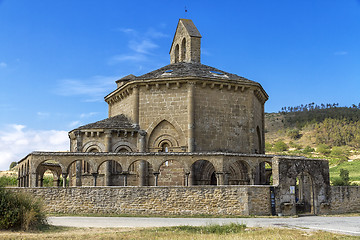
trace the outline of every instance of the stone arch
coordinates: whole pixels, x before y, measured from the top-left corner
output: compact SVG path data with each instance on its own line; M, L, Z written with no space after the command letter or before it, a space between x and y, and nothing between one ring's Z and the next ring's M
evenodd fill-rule
M193 185L217 185L216 174L215 168L213 164L210 161L206 160L197 160L191 165L190 176L190 184Z
M302 172L297 175L295 185L295 193L296 213L299 214L315 214L315 194L313 181L313 177L307 172Z
M97 169L97 181L96 185L99 186L123 186L123 180L122 176L123 168L119 162L115 160L110 159L106 159L106 160L100 162Z
M182 130L181 130L179 126L177 126L176 122L171 122L165 119L161 119L160 121L156 121L155 123L151 125L149 130L148 145L149 151L154 152L162 151L161 150L161 145L165 142L167 142L170 146L170 151L178 152L181 151L181 140L184 139Z
M121 150L125 149L126 151L127 152L135 152L133 151L137 148L134 145L128 142L122 141L118 142L116 142L112 147L112 152L125 152Z
M93 149L97 149L99 153L100 152L105 152L105 145L103 143L96 141L90 141L86 143L85 143L82 148L82 151L85 152L89 152Z
M131 162L128 168L127 185L130 186L150 186L154 185L154 170L153 165L146 160L138 159Z
M53 186L60 186L60 179L62 172L62 168L60 163L56 161L52 160L45 160L38 164L37 168L36 169L36 186L42 187L43 185L44 175L47 170L51 171L53 178L54 183Z
M228 184L231 185L249 185L250 183L250 169L251 169L249 165L246 161L242 160L235 160L237 161L233 161L227 166L228 168Z
M179 61L179 45L177 44L175 48L175 63L178 63Z
M272 165L271 161L261 161L258 165L256 180L256 184L261 185L270 185L272 182Z
M184 37L181 44L181 49L180 62L184 62L186 59L186 41L185 37Z
M164 160L160 166L159 165L158 172L159 172L157 184L159 186L185 186L185 173L183 164L180 162L176 160Z
M92 161L89 159L78 159L69 163L67 167L67 171L69 180L69 186L92 186L93 184L93 179L92 174L96 168ZM83 166L88 166L88 168L83 170Z

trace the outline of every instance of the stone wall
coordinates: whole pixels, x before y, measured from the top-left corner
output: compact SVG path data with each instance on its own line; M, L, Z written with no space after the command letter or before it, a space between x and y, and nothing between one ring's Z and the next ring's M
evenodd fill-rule
M194 215L198 214L219 215L270 215L271 211L269 197L270 193L269 186L222 186L218 187L210 186L196 186L192 187L80 187L58 188L9 188L15 191L27 192L44 199L45 210L50 213L97 213L126 214L141 214L148 215L152 214L161 215Z
M341 213L345 213L360 212L360 187L358 186L331 186L330 211L330 213L334 214Z

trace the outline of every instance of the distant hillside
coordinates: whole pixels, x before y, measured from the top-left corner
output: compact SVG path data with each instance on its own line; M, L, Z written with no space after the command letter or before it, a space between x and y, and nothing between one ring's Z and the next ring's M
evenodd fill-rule
M330 171L332 179L338 176L340 168L349 170L351 180L360 183L360 105L353 104L351 107L338 107L338 104L326 104L316 105L313 103L294 107L285 107L278 113L265 113L265 122L266 152L269 153L295 155L301 155L313 158L322 158L329 159L331 168Z

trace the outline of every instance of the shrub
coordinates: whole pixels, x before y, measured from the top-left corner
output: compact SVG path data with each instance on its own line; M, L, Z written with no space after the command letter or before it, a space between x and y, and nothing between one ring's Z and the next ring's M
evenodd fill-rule
M17 177L15 176L7 176L5 175L0 177L0 186L17 186Z
M331 157L341 161L343 161L347 160L349 155L349 151L346 149L342 147L333 147L333 148L330 155Z
M42 210L42 205L38 200L27 194L19 193L15 193L0 186L0 229L14 229L29 230L36 229L46 224L46 219L45 215Z
M339 173L340 178L337 178L331 183L335 186L349 186L350 184L349 171L345 169L340 169L340 175Z
M273 150L276 152L282 152L288 150L288 145L281 140L280 140L276 142L275 143L273 147Z
M17 162L12 162L9 167L9 171L10 170L16 166L17 164Z
M330 153L331 151L329 146L325 144L319 144L317 147L316 151L324 155L326 155Z
M316 149L309 147L311 146L306 146L302 151L302 152L307 154L308 153L314 152L315 150Z
M265 150L266 152L270 152L271 151L273 146L271 146L273 145L269 143L265 143Z
M289 129L287 132L287 136L290 137L290 138L295 140L301 138L301 135L299 130L297 129Z

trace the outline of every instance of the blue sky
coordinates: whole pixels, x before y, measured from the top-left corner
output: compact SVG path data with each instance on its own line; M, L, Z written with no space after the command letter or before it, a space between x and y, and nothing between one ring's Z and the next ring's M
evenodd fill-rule
M68 150L67 132L77 126L107 118L107 105L102 98L116 87L114 81L128 74L140 75L169 64L169 51L176 26L179 18L191 18L202 35L202 63L260 82L270 97L265 108L266 112L276 112L284 106L295 106L312 102L319 103L338 103L342 105L359 104L360 97L360 0L293 0L175 1L168 0L164 1L68 0L0 0L0 170L6 170L12 161L17 161L33 150ZM186 5L188 12L183 11Z

